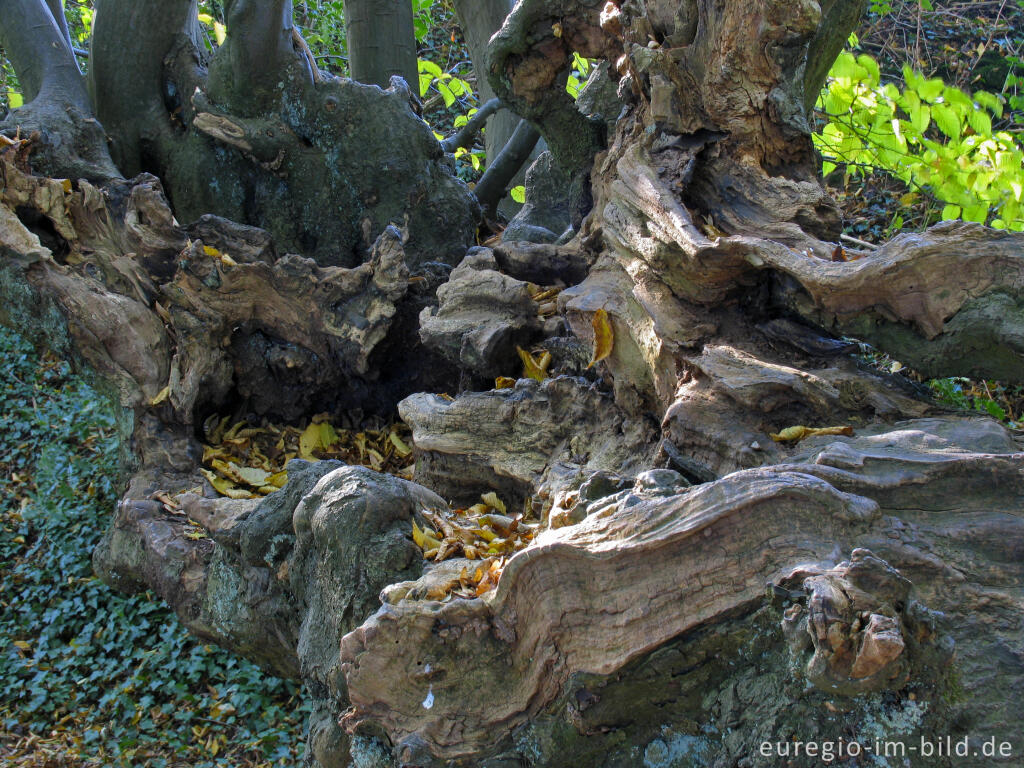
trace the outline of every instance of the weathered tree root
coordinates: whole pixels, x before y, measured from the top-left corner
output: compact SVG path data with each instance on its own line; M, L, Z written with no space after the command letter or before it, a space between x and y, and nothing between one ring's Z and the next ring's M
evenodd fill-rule
M1019 561L979 556L992 545L1007 553L1024 541L1020 476L1024 455L1005 432L968 419L909 422L874 436L852 439L818 438L806 462L736 473L714 483L681 492L671 472L641 474L634 489L587 505L587 517L576 526L550 531L507 564L496 592L483 599L442 603L406 599L388 605L342 641L342 657L352 709L343 721L350 730L367 721L385 727L400 756L404 745L425 744L431 754L449 760L494 754L508 733L536 718L581 673L607 677L673 637L750 610L764 599L765 584L810 591L808 607L799 602L786 612L785 635L807 679L833 696L903 688L912 675L934 679L951 659L949 633L958 639L961 670L994 663L1007 676L998 693L985 690L992 682L961 677L973 709L973 696L1002 696L1021 681L1011 662L982 661L993 646L1019 642L1019 630L1008 625L983 641L959 623L981 607L967 595L986 591L997 601L1010 601L1023 575ZM990 510L987 499L964 498L965 509L950 511L949 495L968 475L989 486L1007 512ZM901 571L922 576L919 598L939 615L914 606L905 577L857 546L868 546ZM853 561L835 565L838 552L854 548ZM1007 724L995 716L983 728L996 732Z

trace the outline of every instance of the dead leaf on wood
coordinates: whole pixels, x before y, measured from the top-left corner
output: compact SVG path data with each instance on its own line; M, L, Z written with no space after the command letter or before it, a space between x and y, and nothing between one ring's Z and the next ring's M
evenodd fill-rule
M422 528L415 519L412 524L412 537L425 559L437 561L458 557L483 561L472 575L465 568L460 576L460 584L449 585L450 597L478 597L496 586L498 577L507 557L526 547L534 540L539 528L539 523L527 523L519 516L509 516L505 505L494 491L482 496L482 502L471 507L447 512L424 510L418 514L425 523Z
M830 435L853 436L854 432L852 426L842 426L819 428L811 428L804 426L794 426L783 429L778 433L769 434L773 441L778 442L797 442L810 437L821 435Z
M517 346L517 351L523 363L524 369L524 377L531 378L541 382L548 378L547 370L551 363L552 359L550 353L545 350L541 350L536 355Z
M607 313L603 308L595 312L592 322L594 333L594 350L593 357L587 367L592 367L609 356L614 348L614 332Z
M155 406L159 405L168 399L170 392L170 385L166 386L153 398L149 402L150 406Z
M500 376L495 379L495 389L501 390L502 389L510 389L515 386L516 380L512 378Z
M252 426L247 421L239 421L229 427L230 418L213 415L206 420L203 430L207 438L203 453L203 474L218 493L231 498L256 498L270 494L284 487L287 481L286 463L297 457L309 461L334 459L411 479L413 463L412 448L406 443L410 432L405 425L376 422L359 431L335 428L328 414L317 414L303 427L287 425Z

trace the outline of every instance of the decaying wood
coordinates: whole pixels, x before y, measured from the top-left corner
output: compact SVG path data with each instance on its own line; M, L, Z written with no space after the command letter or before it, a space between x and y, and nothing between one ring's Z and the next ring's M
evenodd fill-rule
M653 472L638 476L635 488L588 505L586 518L576 526L549 531L506 565L496 592L481 599L441 603L408 599L389 604L341 643L352 709L344 721L351 728L366 719L384 725L400 753L403 740L425 740L433 754L449 759L489 753L512 730L543 710L577 672L608 675L674 636L760 603L767 584L810 590L810 604L787 612L787 637L809 680L830 693L902 688L910 671L951 655L948 633L967 646L972 668L986 653L959 620L979 607L968 595L991 589L994 600L1011 600L1022 575L1020 564L1000 557L981 566L976 547L990 547L996 529L1018 543L1023 535L1021 477L1024 455L1006 432L969 420L922 420L853 439L817 438L817 447L801 462L737 473L687 491ZM988 499L964 498L964 507L949 509L948 494L970 476L1004 499L1005 512L987 507ZM910 583L892 569L930 581L916 593L927 606L946 615L931 615L911 604ZM980 642L986 648L1019 636L1019 628ZM837 564L837 553L854 550L850 564ZM977 680L964 683L976 692L990 683ZM859 549L868 545L887 565ZM1019 672L1001 687L1019 685ZM1005 553L1017 545L997 545Z
M540 334L541 324L536 304L528 291L526 283L499 272L493 253L487 249L473 249L452 273L449 280L438 291L438 306L425 308L420 318L420 336L424 344L439 351L464 370L491 378L508 373L507 366L515 358L516 346L527 346Z

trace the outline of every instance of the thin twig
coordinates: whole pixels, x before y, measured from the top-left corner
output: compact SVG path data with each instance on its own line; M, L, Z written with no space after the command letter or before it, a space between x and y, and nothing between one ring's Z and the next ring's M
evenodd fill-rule
M857 246L864 249L871 250L875 250L879 247L875 244L873 244L856 238L845 233L841 233L839 238L843 241Z

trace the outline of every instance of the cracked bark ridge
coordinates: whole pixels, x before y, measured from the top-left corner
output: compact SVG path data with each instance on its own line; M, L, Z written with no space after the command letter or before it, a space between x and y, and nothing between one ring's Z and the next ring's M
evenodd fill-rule
M577 227L592 205L589 176L595 154L605 145L605 126L603 122L590 120L580 113L564 87L572 65L574 51L587 58L614 59L622 52L621 42L602 28L600 22L602 3L597 0L561 0L557 2L527 2L517 3L499 31L492 37L487 50L488 81L496 94L516 113L537 126L551 150L558 165L571 181L569 196L572 224Z
M35 137L33 162L40 173L53 178L83 178L100 182L120 176L108 152L104 131L93 115L82 74L72 51L63 16L58 4L56 18L51 8L38 0L15 0L5 4L6 23L0 25L0 44L19 76L25 102L24 106L11 112L0 125L0 133L6 136Z
M451 401L428 393L415 394L399 403L399 416L413 429L413 440L417 453L416 481L458 501L475 502L477 494L494 489L509 495L515 508L533 488L543 485L559 490L600 469L627 475L640 469L649 456L654 434L650 424L630 419L610 398L579 378L562 377L541 382L520 378L513 388L463 394Z
M302 634L294 596L278 577L281 560L266 556L269 550L291 551L293 508L307 488L297 467L280 501L265 500L262 510L290 499L292 505L260 526L239 527L239 521L266 517L256 501L184 498L187 513L207 528L208 538L189 539L184 517L167 512L151 494L203 485L197 470L202 453L195 430L205 413L238 410L278 419L297 418L333 399L338 408L375 407L418 386L395 374L394 348L409 360L409 344L415 329L394 325L411 288L400 232L391 226L377 240L370 261L355 268L323 267L293 253L279 256L267 232L208 216L186 230L173 217L159 182L150 175L108 183L102 190L82 179L76 184L29 175L20 147L8 147L0 157L0 202L4 321L71 356L94 373L117 405L126 467L133 471L125 496L94 558L94 566L107 582L124 591L153 590L173 606L189 629L253 659L280 675L299 675L295 646ZM365 599L375 600L382 584L372 588Z
M400 303L407 296L409 280L402 235L394 226L385 229L374 244L369 261L354 268L321 267L311 260L291 253L278 258L265 233L210 217L191 228L192 235L205 234L216 247L194 239L174 221L158 180L145 174L132 182L120 182L102 192L85 181L68 190L61 182L29 176L9 162L3 165L4 188L0 196L11 224L5 231L5 245L18 250L7 264L30 291L58 301L76 347L88 365L106 379L117 382L124 407L143 407L167 385L170 411L159 416L168 423L188 425L224 404L230 396L246 398L254 413L292 420L307 412L313 402L348 401L349 407L372 406L385 392L370 385L381 373L370 357L385 342ZM33 298L12 288L12 312L33 312ZM23 223L12 211L22 210Z
M850 561L844 561L828 571L808 576L801 585L807 592L807 607L795 602L785 613L782 628L792 653L797 656L813 651L803 670L806 678L824 692L854 695L880 690L900 690L911 678L906 638L918 639L934 634L934 621L919 627L921 617L928 617L928 612L910 601L911 582L866 549L854 549Z
M1019 721L1024 462L1019 439L990 419L951 416L918 388L849 358L849 333L924 371L1021 379L1022 236L955 222L898 238L870 253L837 250L835 209L818 181L805 108L863 3L521 1L492 46L492 80L547 134L556 160L574 176L573 223L595 202L574 243L563 246L506 243L474 254L444 292L438 310L421 313L448 270L423 258L462 259L468 239L405 214L442 168L399 85L386 92L316 77L292 48L286 2L230 4L232 39L208 69L189 34L192 3L146 4L101 0L93 74L116 88L94 94L122 170L159 169L175 201L194 188L196 212L221 214L180 227L153 175L95 186L30 176L27 143L0 150L1 318L75 354L102 378L122 406L121 433L137 469L96 563L106 579L126 589L155 588L201 633L309 683L316 703L310 738L315 759L329 768L392 753L397 764L662 765L682 753L703 764L762 766L760 741L882 731L912 740L943 732L1004 739ZM187 508L209 536L196 542L148 497L158 489L193 487L199 452L194 424L222 409L278 417L357 407L387 409L400 400L418 454L417 479L434 491L354 468L300 467L277 499L250 504L192 497ZM539 499L551 528L507 563L495 592L474 600L426 601L445 568L426 574L406 531L418 505L473 502L490 489L515 509ZM611 354L581 376L518 382L513 389L434 396L458 378L452 366L422 352L416 320L453 319L436 344L464 366L463 349L499 364L486 345L464 347L472 323L491 323L530 326L520 281L563 287L556 306L575 338L548 338L559 371L582 372L597 310L606 311L616 339ZM609 58L625 108L603 153L607 114L589 123L559 90L573 52ZM353 213L308 234L307 209L272 205L300 181ZM393 147L373 148L354 121L371 106L397 126L373 135L389 145L416 145L391 165ZM794 424L850 426L855 435L775 443L769 435ZM471 216L460 202L425 214L441 224ZM397 199L358 180L373 176L401 186ZM480 275L511 293L475 288ZM135 71L123 61L155 50ZM267 68L246 68L265 47Z

